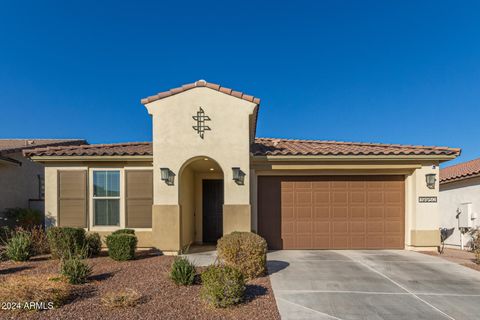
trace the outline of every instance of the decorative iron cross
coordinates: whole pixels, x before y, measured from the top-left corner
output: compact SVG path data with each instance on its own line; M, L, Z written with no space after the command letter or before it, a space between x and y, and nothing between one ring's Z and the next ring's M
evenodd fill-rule
M199 111L197 111L197 115L192 117L195 121L196 119L197 125L192 127L199 135L203 140L204 137L204 132L212 129L210 127L205 125L205 121L211 121L210 117L206 115L202 107L199 107Z

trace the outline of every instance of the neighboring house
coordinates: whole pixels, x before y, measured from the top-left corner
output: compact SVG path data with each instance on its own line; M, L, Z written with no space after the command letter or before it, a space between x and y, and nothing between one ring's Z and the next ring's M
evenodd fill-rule
M461 247L469 244L471 238L466 231L472 228L480 227L480 158L474 160L447 167L440 170L440 199L441 227L450 228L454 228L454 232L444 243L451 246ZM461 230L464 231L463 237Z
M78 145L85 144L86 140L70 139L0 139L0 215L5 209L18 207L38 209L43 212L44 208L44 190L43 186L44 176L44 165L40 163L36 163L23 156L22 151L36 148L50 146L59 146Z
M438 247L440 219L437 198L439 194L438 177L440 163L458 157L460 149L406 145L264 138L255 137L260 100L249 95L201 80L141 100L153 120L153 143L148 142L41 148L24 152L35 161L46 165L46 214L56 225L83 227L103 235L119 228L134 228L142 247L152 246L173 254L191 243L213 243L224 234L234 231L254 231L265 237L271 249L395 249Z

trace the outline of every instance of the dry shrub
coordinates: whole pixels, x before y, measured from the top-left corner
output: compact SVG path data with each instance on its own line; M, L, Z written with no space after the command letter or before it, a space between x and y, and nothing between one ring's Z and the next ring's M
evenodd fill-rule
M33 302L42 303L53 303L53 306L58 307L65 303L72 294L73 290L71 285L61 280L54 275L13 275L6 278L4 281L0 282L0 301L9 301L22 304Z
M35 226L30 229L30 230L32 245L32 251L33 255L37 255L48 254L50 253L50 247L46 233L42 226Z
M122 307L133 307L139 303L142 297L140 293L133 289L127 289L122 290L118 291L112 291L107 293L103 296L101 300L103 305L113 308Z
M233 232L222 237L217 243L218 256L224 264L235 268L241 271L247 279L255 278L263 275L266 271L266 265L267 243L265 239L258 235L250 232Z

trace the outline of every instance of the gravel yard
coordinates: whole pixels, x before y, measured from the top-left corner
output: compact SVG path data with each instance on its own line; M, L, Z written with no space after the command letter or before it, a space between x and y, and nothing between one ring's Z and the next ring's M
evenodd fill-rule
M420 253L436 256L456 263L478 271L480 271L480 265L474 262L475 254L471 252L464 250L455 249L449 248L445 248L443 253L441 254L435 251L425 251Z
M163 256L154 251L145 251L138 254L137 260L124 262L117 262L112 260L104 254L100 257L88 259L88 264L93 267L93 274L87 284L75 286L75 294L70 302L58 309L36 312L0 311L0 319L154 319L280 319L269 280L267 276L250 281L247 285L245 302L235 307L228 309L214 309L204 304L200 297L200 284L187 287L177 286L168 278L168 272L174 257ZM15 274L58 274L58 261L51 260L46 257L35 257L31 261L22 263L9 262L0 262L0 281L5 277ZM121 290L127 288L134 289L143 296L141 303L135 307L117 308L113 309L103 306L101 302L101 297L108 292Z

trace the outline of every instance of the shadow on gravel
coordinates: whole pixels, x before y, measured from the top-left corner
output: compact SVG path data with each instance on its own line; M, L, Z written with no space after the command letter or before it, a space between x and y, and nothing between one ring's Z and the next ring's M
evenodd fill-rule
M136 253L135 260L141 260L150 258L163 255L161 251L153 249L146 251L137 251Z
M25 270L31 269L33 267L27 266L21 266L17 267L14 267L0 270L0 275L6 275L11 274Z
M248 284L246 285L245 296L245 302L250 302L257 298L257 297L266 295L268 292L267 288L264 287L259 285Z
M267 263L268 274L270 275L282 270L288 267L289 265L289 263L284 261L274 260L268 260Z
M101 281L106 280L112 277L113 277L114 273L112 272L106 272L101 274L90 276L88 279L92 281Z

